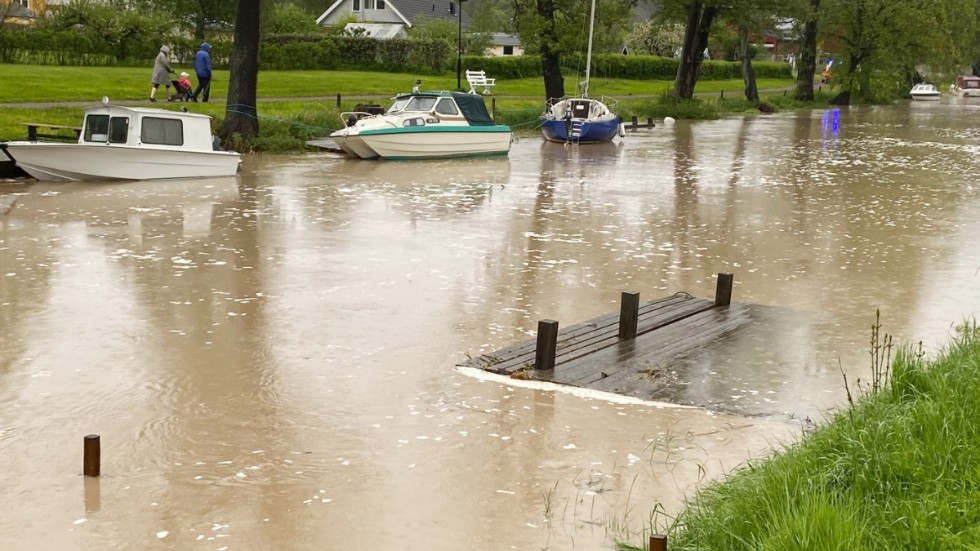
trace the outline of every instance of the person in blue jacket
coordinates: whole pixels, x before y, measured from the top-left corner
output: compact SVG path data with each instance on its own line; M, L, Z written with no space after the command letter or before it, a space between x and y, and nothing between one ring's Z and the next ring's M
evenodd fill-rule
M196 102L199 95L202 102L209 102L210 86L212 75L212 67L210 55L211 45L204 41L201 46L195 57L194 65L198 81L198 85L190 97L191 101Z

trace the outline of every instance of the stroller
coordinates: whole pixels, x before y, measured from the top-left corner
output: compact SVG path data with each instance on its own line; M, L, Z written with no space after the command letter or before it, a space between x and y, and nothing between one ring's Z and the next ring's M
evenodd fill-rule
M190 101L192 92L191 87L182 86L179 80L173 78L172 82L175 92L169 99L169 101L179 101L183 102Z

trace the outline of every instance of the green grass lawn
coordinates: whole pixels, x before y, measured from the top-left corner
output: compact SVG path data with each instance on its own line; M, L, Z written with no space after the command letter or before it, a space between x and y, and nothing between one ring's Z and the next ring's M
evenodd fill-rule
M422 78L424 90L448 90L456 88L456 73L436 76L396 73L341 71L260 71L258 78L258 108L260 119L260 147L267 151L299 150L305 140L325 134L342 126L339 112L353 110L356 103L369 102L387 106L389 99L396 94L409 91L415 78ZM0 64L0 104L36 104L27 106L6 106L0 113L0 140L17 140L26 137L25 122L80 126L83 107L67 107L54 105L60 102L98 103L104 95L114 101L141 101L149 98L151 68L111 67L77 67ZM518 130L532 127L544 106L544 87L541 77L498 80L487 108L496 108L500 121ZM673 85L672 81L593 78L590 84L590 94L595 97L606 96L619 100L619 114L627 120L634 115L642 119L652 116L662 117L667 112L656 105L658 98ZM211 103L181 104L196 112L208 114L215 118L215 127L225 115L224 101L227 94L228 70L213 73ZM726 100L739 98L744 85L741 80L700 81L696 92L716 99L724 91ZM764 79L757 83L761 90L781 90L795 85L792 80ZM717 116L719 109L715 105L709 112L702 109L688 110L676 118ZM574 95L578 77L566 76L566 93ZM724 111L742 111L746 106L729 102ZM154 106L175 109L182 105L157 102ZM190 67L175 66L176 71L186 70L196 80ZM338 93L342 100L340 108L336 103ZM158 100L166 95L157 91Z

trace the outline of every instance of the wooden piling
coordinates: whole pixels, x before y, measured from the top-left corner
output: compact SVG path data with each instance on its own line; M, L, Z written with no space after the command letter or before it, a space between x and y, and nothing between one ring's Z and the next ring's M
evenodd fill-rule
M622 292L621 297L621 308L619 322L619 333L618 335L620 340L627 340L636 338L637 334L640 300L640 294L637 292Z
M715 300L715 304L718 306L728 306L731 304L731 300L733 287L733 273L719 273L717 277L717 282Z
M557 341L559 322L547 319L538 321L538 327L534 369L537 370L553 370L555 367L557 351Z
M341 107L341 95L339 92L336 97L336 105L339 110Z
M667 536L662 534L655 534L650 536L649 547L649 551L667 551Z
M496 120L496 98L492 96L491 101L491 117L495 122Z
M101 461L100 457L101 453L100 446L100 436L95 434L91 434L84 437L84 476L98 477L100 474Z
M652 117L648 117L647 120L647 126L651 128L655 127L655 124Z
M721 90L720 95L720 99L724 99L724 90Z
M638 127L638 116L632 116L631 119L631 125L634 130Z

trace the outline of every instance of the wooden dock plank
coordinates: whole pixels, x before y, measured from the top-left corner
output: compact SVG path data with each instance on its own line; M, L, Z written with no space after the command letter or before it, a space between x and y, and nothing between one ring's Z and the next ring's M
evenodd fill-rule
M618 313L610 313L572 325L559 331L558 346L562 347L566 341L597 331L606 331L613 327L618 328ZM529 339L495 351L491 354L484 354L467 361L463 366L485 368L487 363L494 364L524 354L529 354L533 357L536 339ZM705 300L703 299L695 299L689 295L680 293L641 304L640 313L641 320L654 314L659 311L672 308L691 300Z
M564 363L613 345L619 342L617 316L613 316L616 321L587 322L569 329L569 335L559 332L557 348L557 363ZM641 312L637 333L642 334L669 325L685 318L714 307L713 302L705 299L692 299L677 301ZM498 352L491 355L492 360L483 366L474 366L504 374L533 367L536 341L532 340L518 346L510 355Z
M652 399L670 383L671 363L704 347L723 336L737 331L752 321L752 306L731 303L733 276L729 273L719 273L715 300L696 298L684 292L637 305L638 293L624 292L620 309L562 329L552 320L540 320L537 338L528 339L488 354L482 354L461 364L519 378L528 378ZM534 370L536 360L554 369ZM620 312L626 316L621 337ZM536 350L539 340L543 349Z
M706 340L700 336L713 330L727 314L726 309L711 309L696 314L636 339L632 346L615 346L596 351L588 356L561 365L550 378L555 382L584 386L626 369L638 358L644 358L644 362L648 361L647 356L671 357L676 351L689 349Z

